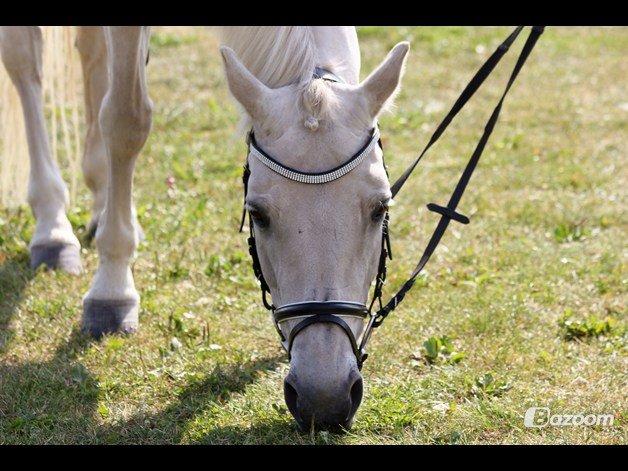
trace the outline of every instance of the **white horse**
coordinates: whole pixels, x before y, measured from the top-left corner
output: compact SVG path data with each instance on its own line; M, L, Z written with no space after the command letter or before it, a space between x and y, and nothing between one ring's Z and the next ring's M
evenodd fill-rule
M377 118L398 88L409 44L400 42L374 72L360 83L360 54L355 27L231 27L223 29L224 45L221 49L230 90L243 109L243 124L253 130L258 145L284 165L306 172L319 172L338 166L364 146L376 125ZM81 27L76 40L83 66L88 126L83 165L84 177L95 198L90 228L94 228L99 265L83 304L83 329L97 337L105 333L134 331L138 325L139 295L135 287L130 265L140 234L132 203L132 182L135 163L150 131L152 106L147 89L145 72L149 38L149 27ZM258 256L275 306L304 301L346 300L364 304L377 271L384 213L391 196L380 148L374 145L357 168L341 178L323 185L303 185L281 177L255 159L249 159L251 171L246 204L256 230ZM0 29L1 57L20 95L26 122L31 165L29 201L38 224L30 246L32 267L43 264L73 273L80 272L79 243L67 218L67 191L50 154L43 118L41 80L41 34L37 27L7 27ZM292 344L290 372L284 382L287 406L301 427L349 427L362 398L362 380L348 335L337 324L315 323L304 329ZM317 66L340 80L333 82L313 75ZM364 327L360 319L347 320L356 338ZM296 321L292 320L281 326L287 336Z

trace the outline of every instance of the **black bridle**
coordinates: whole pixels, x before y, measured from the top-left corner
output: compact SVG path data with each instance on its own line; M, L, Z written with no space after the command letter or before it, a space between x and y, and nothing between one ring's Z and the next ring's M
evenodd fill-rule
M386 211L382 225L381 249L372 301L368 307L364 304L346 301L302 302L276 307L268 301L269 288L263 275L257 251L252 219L249 213L250 238L248 238L249 252L252 258L254 273L260 284L264 306L272 312L276 328L289 357L294 339L306 327L315 323L333 323L342 328L350 340L359 369L368 356L365 349L372 333L400 303L411 288L438 245L451 220L465 224L469 224L469 218L457 212L457 207L475 169L499 116L505 98L539 37L543 32L544 26L533 26L521 51L502 95L486 124L483 133L462 174L446 206L431 203L427 205L428 210L440 214L440 219L418 263L408 279L387 304L382 303L383 287L386 277L386 260L392 256L388 229L389 215ZM340 178L355 168L376 143L382 147L377 127L375 127L367 143L355 154L343 164L326 172L308 173L287 167L268 155L257 145L253 132L249 133L247 141L249 152L243 174L244 194L246 200L250 170L248 159L253 155L270 169L286 178L306 184L322 184ZM437 141L453 119L483 83L524 28L519 25L498 47L475 74L431 137L428 143L416 159L391 187L392 198L396 196L430 147ZM368 318L368 322L358 340L344 318L348 317ZM339 78L327 70L316 67L314 77L333 82L341 82ZM280 327L283 321L301 319L292 329L286 339ZM240 229L242 231L246 215L244 208ZM377 301L379 308L373 309Z

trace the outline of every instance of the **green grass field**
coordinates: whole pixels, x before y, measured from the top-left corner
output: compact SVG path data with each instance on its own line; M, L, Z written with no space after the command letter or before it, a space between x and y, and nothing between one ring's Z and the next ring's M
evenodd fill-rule
M98 262L94 247L82 248L87 273L80 277L29 269L27 245L35 223L28 207L0 210L0 443L291 443L603 443L627 443L626 254L627 204L628 30L601 28L547 28L507 99L499 123L459 209L473 221L469 226L452 225L421 281L373 338L364 371L365 393L353 430L344 435L299 433L284 404L282 382L288 366L252 274L244 235L237 232L242 200L240 175L246 146L234 133L238 117L226 88L215 38L209 30L154 29L149 69L150 94L155 104L153 131L139 159L134 183L139 218L146 234L133 269L141 297L140 330L135 336L91 341L80 334L81 301ZM381 117L381 127L391 177L397 176L414 157L475 70L506 35L509 28L359 28L365 77L397 41L408 39L413 47L395 112ZM391 215L393 253L387 290L391 294L410 272L438 219L424 208L428 202L445 203L505 83L521 44L521 38L488 82L434 148L399 197ZM614 426L525 428L522 416L530 406L548 407L557 414L614 413ZM89 219L90 196L83 184L69 216L80 238ZM176 179L170 190L166 178Z

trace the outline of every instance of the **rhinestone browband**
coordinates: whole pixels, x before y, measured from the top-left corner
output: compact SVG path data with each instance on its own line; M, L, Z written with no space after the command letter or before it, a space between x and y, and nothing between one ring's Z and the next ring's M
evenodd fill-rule
M321 184L330 182L339 178L350 172L362 162L365 156L369 154L373 147L379 140L379 132L377 127L375 127L371 136L366 145L345 163L335 168L325 172L315 173L302 172L283 165L271 157L258 147L252 133L249 136L249 144L250 154L254 156L264 165L276 173L288 179L302 183L311 184Z

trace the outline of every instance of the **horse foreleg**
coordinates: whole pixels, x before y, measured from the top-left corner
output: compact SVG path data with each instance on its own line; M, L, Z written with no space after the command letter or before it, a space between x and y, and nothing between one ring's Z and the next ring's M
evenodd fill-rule
M152 104L148 97L145 75L145 63L150 30L146 27L105 27L104 34L107 50L107 63L110 71L107 91L102 101L99 116L100 129L108 161L108 182L105 206L101 216L95 236L99 257L99 265L91 287L83 301L83 329L97 337L105 333L121 331L129 333L137 329L138 321L139 295L136 291L130 265L139 239L135 229L132 196L132 179L136 159L148 136L151 126Z
M36 220L36 227L30 243L31 267L36 268L40 265L44 264L51 268L58 268L77 275L81 271L80 252L80 245L66 216L68 201L68 191L50 151L43 112L42 77L42 33L38 27L0 27L0 50L3 62L10 77L18 92L21 101L26 129L30 162L30 174L28 188L28 200Z
M86 124L85 149L82 162L82 167L85 183L91 191L93 197L92 216L87 228L87 242L91 241L95 235L96 229L105 204L108 178L108 166L107 157L98 118L101 105L108 86L106 41L103 26L87 26L85 27L78 27L76 45L80 56L83 74ZM141 239L143 234L137 221L134 217L134 223Z
M83 76L85 108L86 132L82 169L85 182L92 193L93 198L92 215L87 228L89 241L94 237L98 220L105 206L108 176L107 156L98 120L98 115L102 101L108 86L106 44L103 28L99 26L78 27L76 43L81 61Z

